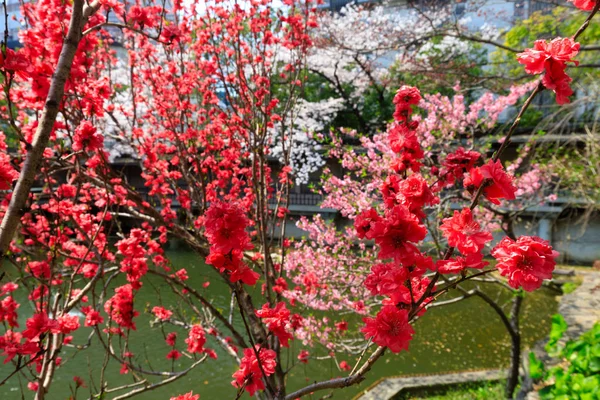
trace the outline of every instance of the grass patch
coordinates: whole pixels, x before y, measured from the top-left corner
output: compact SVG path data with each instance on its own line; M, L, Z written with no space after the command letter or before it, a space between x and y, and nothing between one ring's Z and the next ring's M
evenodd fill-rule
M568 282L564 284L563 283L562 288L563 294L568 294L573 292L580 286L581 282Z
M573 292L580 286L583 281L582 276L578 274L574 276L566 277L558 277L558 283L561 284L561 289L564 294L568 294ZM573 270L578 270L571 267L569 268ZM589 271L589 267L585 267L588 269Z
M504 391L505 381L487 381L485 382L477 382L466 384L455 385L433 388L424 389L404 390L393 398L393 400L421 400L425 399L430 400L505 400Z

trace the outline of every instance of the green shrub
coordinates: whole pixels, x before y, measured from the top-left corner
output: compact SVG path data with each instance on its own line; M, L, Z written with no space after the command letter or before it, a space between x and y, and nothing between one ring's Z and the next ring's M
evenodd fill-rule
M558 364L546 370L543 364L530 352L530 371L533 379L539 379L543 378L546 385L539 392L541 399L570 400L600 400L600 323L596 323L592 329L584 333L576 340L568 341L564 345L559 342L568 326L561 315L554 315L552 323L552 328L546 349L550 355L559 359Z

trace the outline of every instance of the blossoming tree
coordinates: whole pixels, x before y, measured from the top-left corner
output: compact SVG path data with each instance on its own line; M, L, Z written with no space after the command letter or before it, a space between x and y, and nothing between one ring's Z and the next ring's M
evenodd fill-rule
M21 33L24 48L14 51L3 48L1 62L4 107L0 111L8 127L0 137L0 216L0 254L3 262L0 317L3 327L0 344L4 362L13 368L0 382L23 377L37 399L45 399L65 362L62 355L69 346L81 351L96 345L106 354L103 363L87 382L75 375L73 392L87 384L92 398L128 398L174 382L217 357L217 345L239 366L231 382L238 392L273 399L296 399L320 390L341 388L359 383L386 351L406 351L414 332L411 324L454 285L498 271L512 287L532 291L552 276L557 254L547 242L535 237L504 238L492 251L497 267L486 268L481 249L492 237L475 219L477 205L515 199L517 190L500 159L524 111L541 89L555 90L560 103L570 96L566 64L578 53L576 40L600 7L597 3L575 36L539 44L519 57L530 73L542 74L494 156L477 167L478 156L464 150L446 156L434 180L422 168L428 161L417 134L426 123L412 117L421 96L417 88L403 87L396 93L394 120L381 144L388 171L370 190L382 201L360 210L354 224L357 239L373 240L376 247L357 246L379 260L366 278L371 306L361 329L366 340L378 347L344 377L314 383L289 391L285 363L307 362L307 349L295 357L283 351L312 320L298 312L284 296L289 289L287 261L296 254L284 237L289 195L295 172L291 160L297 96L304 80L306 55L312 43L310 33L316 22L313 3L286 1L281 7L264 0L183 5L178 1L148 5L140 2L44 0L22 6L28 28ZM140 353L140 342L157 340L135 335L143 308L137 299L142 288L152 284L151 277L163 281L179 299L176 305L162 302L160 296L147 307L159 328L154 333L170 347L166 360L186 359L184 369L152 366ZM220 276L232 298L231 315L236 314L239 324L190 282L187 268L175 270L164 250L169 239L179 239ZM447 218L427 218L425 207L438 203L441 188L458 184L471 203ZM142 172L142 189L110 165L105 146L110 139L129 149ZM449 244L435 262L424 249L428 223L439 225ZM134 379L130 385L115 386L106 376L114 366ZM111 46L117 28L128 59L124 70ZM87 341L75 343L74 333L86 332ZM275 168L270 157L276 146L280 165ZM185 329L185 339L181 341L171 327ZM187 393L173 399L197 399L199 394ZM356 255L349 253L349 266Z
M351 3L335 13L321 13L318 17L318 26L313 34L315 39L307 58L308 79L304 96L310 98L313 108L320 109L322 103L338 100L340 107L332 111L335 126L352 127L365 134L384 129L393 112L391 101L398 83L420 79L421 86L436 86L443 87L461 77L465 86L477 62L483 62L480 50L475 51L475 42L448 35L446 31L455 29L451 7L439 4L429 6L426 14L412 3L402 5L377 4L359 5Z
M360 137L361 146L345 147L340 137L333 136L329 155L340 162L345 175L339 177L326 170L321 191L324 196L323 207L338 210L343 217L360 223L363 213L373 214L375 209L413 199L422 200L425 213L419 208L411 208L413 214L420 216L429 234L430 253L439 258L444 256L443 240L464 254L454 262L445 262L435 267L431 257L421 256L419 263L422 271L443 271L447 274L459 274L468 264L477 269L483 267L482 251L492 239L492 232L500 230L516 241L512 222L520 212L545 201L547 175L536 166L512 180L498 178L502 183L488 199L489 203L473 209L467 208L469 185L479 186L463 175L483 158L482 153L462 147L473 148L476 144L474 132L494 125L500 113L534 87L535 83L512 88L508 96L493 96L487 93L467 108L461 95L452 99L439 95L421 97L416 91L414 101L427 111L421 118L414 116L415 130L411 146L423 155L419 172L403 180L389 173L390 169L402 167L407 160L398 160L397 153L405 143L393 128L372 138ZM288 256L285 267L296 286L283 294L290 299L314 309L341 311L340 320L321 321L315 318L298 332L306 343L315 343L343 352L353 351L360 353L365 345L355 337L358 332L341 332L333 327L346 322L352 314L365 315L378 306L377 301L364 301L379 293L380 280L374 274L385 274L378 264L376 253L364 244L357 250L356 243L360 238L360 231L341 226L316 216L313 220L302 219L299 226L310 234L308 238L295 244L296 251ZM522 296L514 296L514 306L508 314L484 292L477 288L468 290L457 283L454 287L459 295L431 305L438 306L477 296L489 304L500 317L509 332L513 349L514 380L507 392L512 393L518 377L520 360L520 335L518 324ZM500 176L501 164L497 162L474 171L486 170L486 174ZM474 278L478 282L488 282L513 291L498 278ZM441 226L430 222L434 216L453 216L443 219ZM523 160L516 160L506 171L514 171ZM504 200L502 192L507 193L510 201ZM449 283L454 279L443 276L443 280Z

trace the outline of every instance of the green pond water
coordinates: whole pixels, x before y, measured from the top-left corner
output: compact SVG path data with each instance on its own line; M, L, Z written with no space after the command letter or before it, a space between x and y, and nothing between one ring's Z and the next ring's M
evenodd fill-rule
M490 307L477 298L471 298L461 302L429 310L415 325L416 333L408 352L395 355L388 354L376 363L362 384L335 392L334 399L350 399L383 377L407 374L421 374L484 368L496 368L507 366L509 361L509 338L499 318ZM144 368L179 371L189 366L191 360L183 357L173 363L165 358L170 348L164 342L163 335L172 331L178 332L178 349L185 349L186 331L168 324L163 330L159 325L152 326L149 311L154 305L180 303L180 299L172 293L170 287L151 275L144 279L144 287L136 296L136 309L143 312L136 318L137 330L131 334L130 349L135 355L136 362L144 362ZM209 337L207 346L216 350L219 356L218 360L208 360L174 383L140 395L135 398L153 400L163 399L192 390L201 395L201 399L236 399L236 390L230 383L238 365ZM89 398L91 376L97 384L105 354L95 338L87 349L78 351L67 347L61 355L64 361L53 382L48 400L69 399L74 375L82 377L89 388L78 389L77 399ZM170 251L168 255L175 269L186 267L190 276L189 285L198 288L222 310L229 310L230 293L224 282L193 253L186 251ZM554 292L540 290L525 297L521 321L524 347L544 338L549 330L551 315L556 312L557 305ZM298 364L288 375L288 391L293 391L312 381L342 376L332 360L312 360L307 364ZM32 398L34 394L26 389L26 382L15 377L0 387L0 400ZM110 388L134 383L132 374L120 375L120 366L112 359L105 375ZM509 308L510 298L497 287L488 285L485 292ZM82 328L74 334L74 344L86 344L90 328ZM292 340L288 357L294 361L302 345ZM0 382L12 370L9 365L0 366ZM345 360L352 366L356 358L338 353L338 361ZM22 327L28 311L24 304L20 310ZM264 303L257 292L253 297L256 306ZM309 349L312 355L324 354L323 349ZM234 320L234 324L243 332L241 321ZM107 400L125 391L107 394ZM206 281L210 281L208 288L201 288ZM181 304L180 312L185 312L186 306ZM356 318L350 325L361 322ZM328 393L323 391L316 399ZM250 398L245 393L242 398ZM114 283L120 285L122 280Z

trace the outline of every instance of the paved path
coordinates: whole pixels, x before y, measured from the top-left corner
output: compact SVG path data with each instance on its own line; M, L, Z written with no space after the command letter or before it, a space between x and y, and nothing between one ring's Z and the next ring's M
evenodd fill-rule
M582 277L582 284L572 293L562 296L559 302L558 312L563 315L569 327L565 336L566 340L576 338L582 333L592 328L595 322L600 321L600 271L591 270L587 271L578 270L576 274ZM441 385L464 383L487 380L498 380L506 377L506 371L500 370L485 370L477 371L421 376L385 378L374 386L367 389L361 396L357 396L357 400L389 400L403 389Z
M383 380L375 386L370 388L357 399L359 400L389 400L403 389L464 383L488 380L498 380L506 378L506 371L502 370L481 370L479 371L472 371L455 373L417 376L387 378Z
M568 330L560 341L565 342L569 340L577 339L582 333L591 329L596 321L600 321L600 271L590 269L587 271L578 269L576 274L582 278L582 283L574 292L562 296L559 302L558 312L562 315L568 325ZM532 350L538 359L542 360L547 366L557 362L557 360L550 358L544 348L548 340L544 340L537 343ZM538 392L532 391L526 394L527 400L540 400Z
M566 333L566 339L575 339L582 333L591 329L596 321L600 321L600 271L591 270L587 271L578 270L577 275L581 276L583 280L581 285L573 292L561 297L559 304L558 312L564 316L565 320L569 327Z

